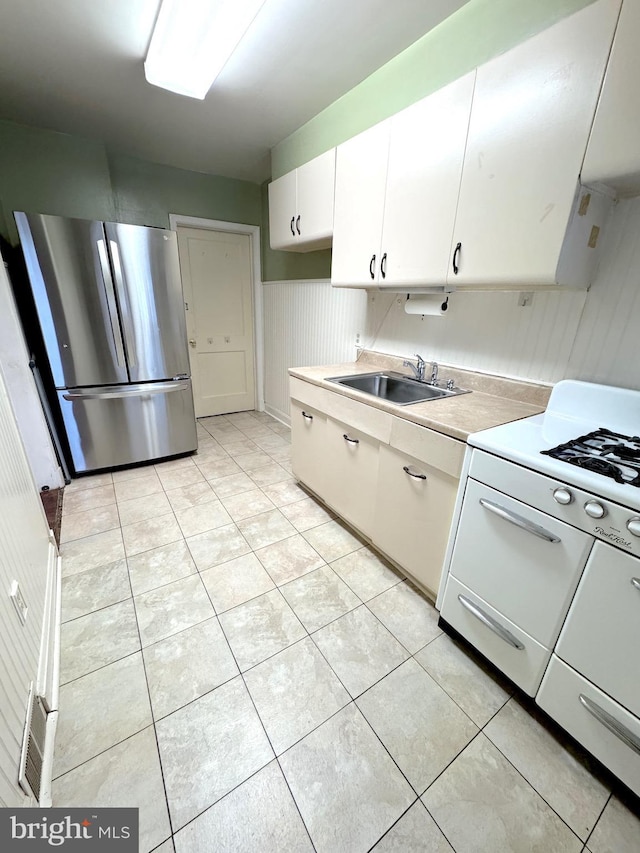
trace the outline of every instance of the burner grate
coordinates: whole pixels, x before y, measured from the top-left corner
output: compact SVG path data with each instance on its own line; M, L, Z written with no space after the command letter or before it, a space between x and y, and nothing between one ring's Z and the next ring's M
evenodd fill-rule
M619 483L640 487L640 437L615 433L605 428L601 428L586 435L579 437L549 450L541 451L541 453L610 478Z

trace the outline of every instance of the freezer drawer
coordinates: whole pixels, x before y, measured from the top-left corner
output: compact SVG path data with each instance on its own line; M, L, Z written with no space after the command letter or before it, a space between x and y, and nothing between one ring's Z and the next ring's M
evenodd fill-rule
M191 384L190 380L170 381L114 387L97 387L65 390L57 392L76 473L131 464L192 451L197 448L196 427Z

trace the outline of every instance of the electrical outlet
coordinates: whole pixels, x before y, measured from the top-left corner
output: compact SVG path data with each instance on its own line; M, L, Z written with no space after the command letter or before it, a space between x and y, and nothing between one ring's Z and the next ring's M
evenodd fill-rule
M532 305L533 297L534 296L533 292L519 292L518 306L523 307L528 307Z
M9 594L17 613L18 617L23 625L25 624L28 610L28 606L20 588L17 580L14 580L11 585L10 592Z
M355 340L356 346L359 346L361 336L359 331L358 333L357 331Z

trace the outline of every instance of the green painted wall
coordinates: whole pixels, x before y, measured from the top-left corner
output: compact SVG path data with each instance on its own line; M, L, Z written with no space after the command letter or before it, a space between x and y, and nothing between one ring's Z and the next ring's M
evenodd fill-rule
M546 28L566 16L590 4L594 0L471 0L466 5L339 99L272 149L272 177L276 178L426 96L490 59Z

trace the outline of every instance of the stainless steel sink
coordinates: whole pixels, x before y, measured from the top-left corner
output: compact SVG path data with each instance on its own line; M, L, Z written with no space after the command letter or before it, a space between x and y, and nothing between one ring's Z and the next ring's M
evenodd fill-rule
M360 391L399 405L405 405L453 396L469 392L459 388L447 389L430 385L403 375L388 371L328 378L329 381Z

